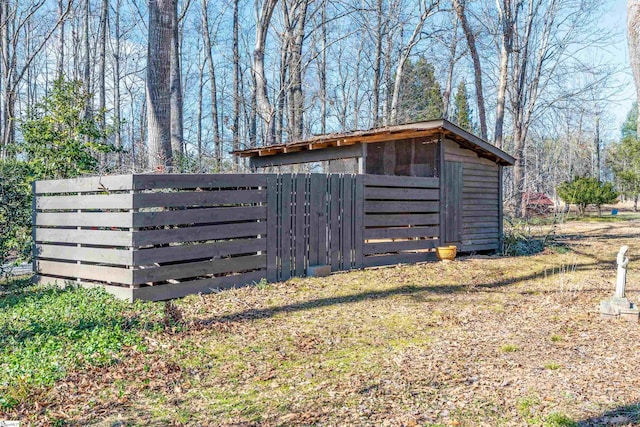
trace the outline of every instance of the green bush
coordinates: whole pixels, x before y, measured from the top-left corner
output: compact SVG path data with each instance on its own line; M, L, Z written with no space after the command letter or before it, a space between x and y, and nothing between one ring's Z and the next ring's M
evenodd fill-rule
M4 275L3 266L9 261L21 261L29 257L31 248L31 184L33 180L30 168L26 163L14 160L0 161L0 276Z
M558 195L568 204L577 204L580 215L584 215L587 205L594 205L598 208L599 212L602 205L608 203L612 203L616 201L618 194L611 183L604 183L594 178L578 177L571 181L560 184L557 188Z

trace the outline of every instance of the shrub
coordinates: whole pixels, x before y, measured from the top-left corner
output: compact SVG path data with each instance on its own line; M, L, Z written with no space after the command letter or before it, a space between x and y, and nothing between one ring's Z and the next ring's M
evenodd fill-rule
M606 203L614 203L618 196L618 194L611 183L604 183L594 178L578 177L571 181L560 184L557 188L558 195L568 204L577 204L580 215L584 215L587 205L595 205L600 213L601 206Z

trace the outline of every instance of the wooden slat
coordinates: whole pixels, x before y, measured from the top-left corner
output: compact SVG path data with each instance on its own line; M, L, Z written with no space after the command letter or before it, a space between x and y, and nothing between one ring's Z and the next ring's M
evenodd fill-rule
M189 281L175 284L167 284L143 287L132 289L132 298L135 300L158 301L184 297L188 295L200 293L205 294L217 291L236 287L249 286L253 285L265 277L265 270L258 270L256 271L233 275Z
M414 213L439 212L439 201L366 201L364 209L366 213Z
M220 191L171 192L138 193L134 195L134 208L161 207L209 206L210 205L226 205L248 203L262 203L266 202L266 190L222 190Z
M331 271L339 271L340 267L340 223L339 219L340 213L340 202L339 198L340 190L340 177L336 174L332 174L330 177L330 192L331 196L330 209L330 215L328 219L330 230L330 250Z
M304 276L306 272L305 270L306 244L305 228L306 224L305 212L306 204L306 184L307 178L305 174L297 174L295 182L295 206L294 213L295 215L293 228L294 236L293 245L295 252L294 256L295 268L294 267L295 276Z
M364 227L364 187L362 175L356 175L355 180L355 195L354 204L355 208L354 213L354 253L355 257L354 262L354 267L360 269L363 265L363 255L364 239L363 235Z
M137 247L148 245L154 245L187 242L251 237L266 233L266 222L249 222L243 223L224 224L207 226L201 226L163 230L139 230L134 233L134 246Z
M460 250L460 252L471 252L478 251L497 250L499 247L498 241L493 243L486 244L468 245L463 245Z
M465 170L470 171L476 170L483 171L488 171L493 172L497 174L499 170L499 165L495 164L490 165L484 164L469 163L465 163Z
M495 237L491 238L483 238L465 239L464 238L462 242L464 246L469 245L490 244L498 244L498 239L496 235Z
M49 229L44 228L36 228L36 242L71 243L91 245L116 246L132 246L132 231L92 230Z
M267 174L143 174L137 174L133 176L134 189L157 189L164 188L183 189L200 188L204 189L215 188L254 187L261 187L266 186Z
M281 257L282 261L281 276L280 280L284 281L291 277L292 257L292 226L291 222L292 218L292 203L293 177L290 173L281 175L282 183L281 203L280 207L281 225L281 240L282 244L281 249Z
M129 250L124 250L108 248L96 248L72 246L67 246L43 244L35 244L36 251L35 256L39 258L45 258L61 260L80 261L109 264L124 265L128 266L133 265L133 252Z
M433 252L425 252L421 253L410 253L387 255L374 256L364 257L364 263L365 267L369 267L391 265L422 262L427 261L433 261L437 258Z
M400 188L369 187L364 187L364 198L368 200L374 199L383 200L414 200L435 201L439 200L439 189Z
M395 215L367 214L365 217L365 226L369 227L372 226L404 226L413 225L417 226L420 225L436 225L439 221L439 214L401 214Z
M267 211L267 235L266 244L267 266L267 280L270 282L276 282L278 279L277 258L278 245L277 247L278 237L278 187L278 177L272 173L267 176L267 203L266 207Z
M464 196L464 201L482 200L486 200L497 203L499 198L497 192L493 193L485 193L483 189L479 189L474 192L465 191Z
M342 231L341 235L342 243L341 253L342 257L342 269L347 270L351 269L352 259L352 241L353 237L352 232L352 222L354 213L352 201L353 182L353 177L350 175L342 175L342 195L341 199L342 207L342 216L341 220L342 224Z
M216 274L237 272L262 268L266 268L266 255L251 255L239 257L214 260L168 265L139 270L134 270L133 279L133 284L141 284L149 282L155 282L173 279L177 279L201 276L211 274Z
M437 189L439 186L439 182L438 178L415 177L376 175L363 175L364 186L391 187L402 187L425 188Z
M49 194L72 193L120 191L133 189L133 175L116 175L112 176L92 177L85 177L68 179L52 180L37 181L35 185L35 190L36 194Z
M319 227L319 219L322 212L322 198L323 194L322 181L322 176L318 174L311 174L309 180L310 178L309 211L309 257L308 261L310 266L319 265L319 238L320 234Z
M80 286L87 289L99 288L104 290L108 293L119 299L133 302L133 289L127 286L122 286L108 285L101 283L95 283L84 281L78 281L42 275L36 275L33 279L34 283L58 286L59 287L64 288L68 286Z
M413 227L391 228L368 228L364 230L364 239L377 239L400 238L429 237L438 237L439 230L439 226L434 226L430 227Z
M137 266L172 262L194 260L224 256L253 253L267 250L267 239L238 239L199 244L177 245L165 247L150 248L133 251L133 258Z
M463 235L463 240L465 241L469 240L486 239L498 239L499 237L497 228L493 230L495 231L484 230L466 231Z
M491 221L465 221L464 224L463 229L469 229L478 228L485 229L489 227L490 228L496 228L498 227L498 223L497 218L495 220Z
M465 180L473 181L484 180L490 180L497 183L498 175L498 170L481 170L465 168L465 172L464 176Z
M463 215L464 221L466 223L472 223L475 221L486 222L493 221L497 221L498 217L497 213L493 214L481 211L479 212L470 211L466 211Z
M267 206L239 206L237 207L225 207L207 208L185 209L168 211L148 212L137 212L133 213L133 227L144 227L168 225L198 224L222 222L228 222L254 220L263 220L267 218Z
M327 175L322 175L319 190L320 188L320 201L318 219L318 225L319 235L318 240L319 264L328 265L330 261L330 257L328 251L329 244L328 237L328 223L327 214L329 207L329 199L328 194L329 180Z
M481 188L483 192L498 193L497 182L489 182L482 180L477 181L464 181L464 185L463 187L465 192L470 191L474 192Z
M122 268L108 266L92 265L72 263L66 263L54 261L36 260L36 270L38 274L49 276L60 276L65 277L116 283L129 284L133 284L134 269Z
M56 212L46 213L38 212L35 216L35 222L37 226L61 226L66 227L70 226L77 227L110 227L129 228L133 227L133 218L131 213L126 212Z
M133 209L133 194L101 194L99 195L77 195L55 196L36 196L36 209L41 210L66 210L89 209L108 209L112 210L123 209Z
M365 244L363 250L365 255L382 254L392 252L408 251L417 250L432 249L438 246L438 240L410 240L406 241L380 242Z

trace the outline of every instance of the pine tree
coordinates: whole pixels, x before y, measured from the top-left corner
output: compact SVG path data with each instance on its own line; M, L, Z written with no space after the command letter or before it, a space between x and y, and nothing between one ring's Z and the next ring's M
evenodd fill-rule
M459 83L454 102L454 114L453 118L455 123L461 128L473 133L472 112L469 105L469 101L465 82L464 80Z
M421 57L415 62L408 61L406 69L402 78L399 101L398 105L400 121L407 122L442 118L443 114L443 104L441 87L435 76L435 68L425 58Z

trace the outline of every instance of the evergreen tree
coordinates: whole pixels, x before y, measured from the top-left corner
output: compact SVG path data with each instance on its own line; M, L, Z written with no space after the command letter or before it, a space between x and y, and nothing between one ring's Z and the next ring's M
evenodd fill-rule
M465 80L464 80L459 83L454 102L454 122L461 128L470 132L473 132L472 116L472 112L469 105L468 93L467 93Z
M407 122L442 118L443 114L443 104L441 87L435 76L435 68L425 58L420 57L416 62L409 61L405 67L405 71L401 80L400 92L398 106L398 116L401 122Z
M607 162L614 174L617 186L622 194L634 200L634 211L637 211L638 196L640 193L640 142L637 136L637 130L636 126L638 113L637 103L634 103L626 118L621 130L621 140L613 145L608 152Z

